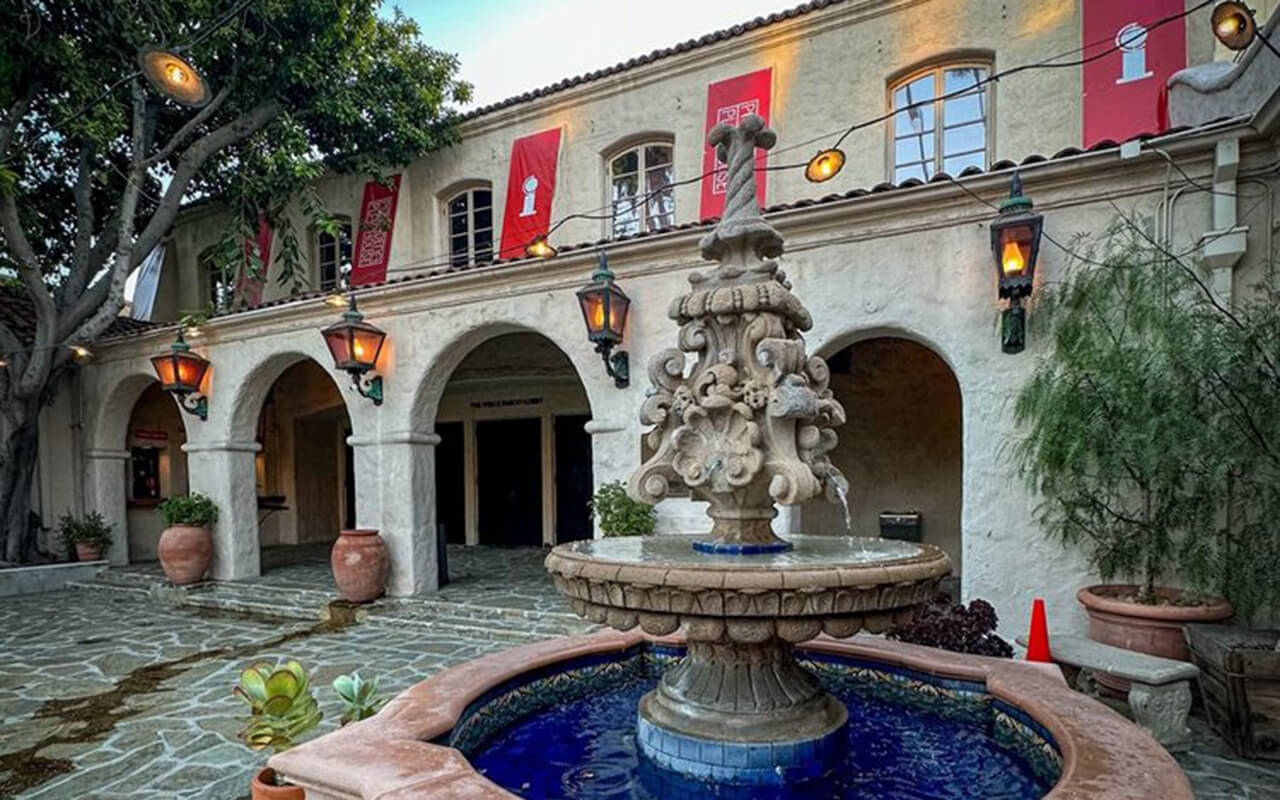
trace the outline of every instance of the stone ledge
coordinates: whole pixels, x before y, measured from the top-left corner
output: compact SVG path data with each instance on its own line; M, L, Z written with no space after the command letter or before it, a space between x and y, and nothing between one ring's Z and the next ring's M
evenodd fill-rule
M108 561L104 559L87 562L78 562L12 567L0 569L0 597L40 593L63 589L70 583L90 581L109 566Z

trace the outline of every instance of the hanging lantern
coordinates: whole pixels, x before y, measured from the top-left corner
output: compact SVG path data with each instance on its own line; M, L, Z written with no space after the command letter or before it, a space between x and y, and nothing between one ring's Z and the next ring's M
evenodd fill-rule
M806 165L805 178L811 182L820 183L835 177L843 168L846 158L845 153L836 147L818 152Z
M996 271L999 299L1010 299L1010 307L1002 313L1002 349L1007 353L1016 353L1025 348L1025 313L1020 300L1031 295L1043 226L1043 216L1032 212L1033 202L1023 194L1020 176L1016 172L1012 178L1010 197L1001 204L999 216L991 224L991 239Z
M1252 11L1245 3L1228 0L1218 4L1213 10L1211 21L1214 36L1225 47L1234 51L1244 50L1252 43L1257 34L1256 20Z
M183 409L203 420L207 420L208 410L207 399L199 390L210 365L209 361L191 350L184 338L183 331L180 327L177 336L167 352L151 358L152 366L164 390L174 395Z
M629 355L624 351L612 352L613 348L622 343L630 301L626 294L614 282L615 277L608 266L606 254L602 251L599 257L599 264L590 283L579 290L577 296L587 328L589 341L593 342L604 360L607 372L614 380L617 388L625 388L629 383Z
M138 58L142 73L156 91L180 104L194 108L202 107L208 104L212 95L210 86L201 73L186 59L174 51L156 47L148 47L140 52Z
M354 294L350 294L348 299L349 305L339 321L321 330L334 361L335 368L346 372L350 375L357 390L361 395L370 399L377 405L381 404L383 397L383 385L381 376L368 374L374 370L387 334L376 326L363 321L363 315L358 311Z

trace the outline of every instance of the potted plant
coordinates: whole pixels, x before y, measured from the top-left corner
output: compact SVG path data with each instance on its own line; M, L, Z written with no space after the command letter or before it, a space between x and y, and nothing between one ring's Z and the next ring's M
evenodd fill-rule
M158 555L165 575L174 585L185 585L199 582L209 567L213 553L210 527L218 518L218 509L211 499L199 493L169 497L159 504L157 511L163 517L166 527L159 540Z
M339 721L344 727L348 723L366 719L376 714L388 700L378 694L378 683L376 677L367 681L362 678L357 671L347 675L340 675L332 682L332 687L345 706Z
M254 750L270 748L277 753L291 747L302 735L315 727L322 718L306 672L297 661L290 660L282 664L256 663L242 671L233 692L249 704L252 715L247 725L238 735ZM305 800L305 791L300 787L286 783L269 767L264 767L251 780L252 800Z
M352 603L365 603L382 596L385 590L385 584L389 569L389 555L385 543L376 529L343 529L331 552L331 566L335 583L343 599Z
M1280 598L1280 538L1276 522L1280 509L1280 391L1280 312L1274 291L1229 308L1206 285L1195 267L1154 244L1141 225L1123 218L1069 266L1064 281L1042 292L1036 311L1037 324L1048 327L1048 352L1018 396L1015 414L1026 435L1016 445L1017 458L1031 485L1044 499L1036 514L1048 534L1067 545L1081 546L1106 583L1082 588L1077 595L1090 617L1091 637L1107 643L1171 658L1188 659L1183 625L1223 620L1236 612L1245 618Z
M651 506L631 498L620 481L605 482L598 488L588 506L591 517L596 520L605 536L646 535L653 532L656 518L655 509Z
M101 560L113 541L112 533L113 528L98 511L90 511L82 517L76 517L68 512L60 515L58 527L59 534L69 553L74 552L77 560L81 562Z

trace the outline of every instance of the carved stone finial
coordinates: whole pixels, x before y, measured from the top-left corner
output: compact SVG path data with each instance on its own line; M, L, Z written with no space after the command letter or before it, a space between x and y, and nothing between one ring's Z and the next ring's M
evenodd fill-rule
M783 252L783 238L758 212L755 149L772 147L777 139L759 116L749 115L736 127L717 125L708 138L729 171L724 214L717 228L701 240L702 256L719 264L710 275L691 274L692 291L674 300L668 315L680 325L679 348L661 351L650 363L651 389L641 412L641 422L654 426L646 437L655 454L632 475L631 494L650 504L663 498L672 482L684 482L695 498L707 501L713 524L711 544L785 546L770 530L776 503L797 504L823 493L835 501L848 484L826 455L837 444L833 427L844 423L845 412L828 387L829 372L822 358L807 356L801 332L810 328L813 320L772 260ZM696 353L697 360L687 378L685 374L685 352Z

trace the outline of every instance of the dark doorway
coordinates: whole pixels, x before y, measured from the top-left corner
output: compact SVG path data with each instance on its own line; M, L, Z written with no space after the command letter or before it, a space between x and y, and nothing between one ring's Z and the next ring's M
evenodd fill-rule
M464 435L463 422L450 422L436 424L436 432L442 439L435 449L436 469L436 512L438 529L443 531L447 542L453 544L465 544Z
M480 544L507 546L540 546L542 541L541 450L541 419L526 419L481 421L476 423L477 478L478 486L478 531Z
M345 512L344 527L353 530L356 526L356 497L354 475L354 448L345 442L352 436L350 428L344 431L343 437L344 447L344 498Z
M556 543L592 538L593 530L587 507L593 492L591 436L583 429L590 415L557 416L554 420L557 518Z

